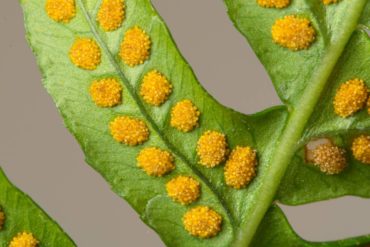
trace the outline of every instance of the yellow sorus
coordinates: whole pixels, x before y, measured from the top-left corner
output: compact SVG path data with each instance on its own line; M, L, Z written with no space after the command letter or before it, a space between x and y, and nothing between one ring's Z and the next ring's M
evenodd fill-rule
M290 15L280 19L276 20L272 28L272 37L275 42L283 47L288 48L295 51L305 49L307 49L315 39L316 32L312 26L310 21L306 18L294 16L295 15Z
M318 146L316 148L313 152L313 159L314 165L318 166L321 171L329 175L338 174L343 171L346 167L347 163L345 155L345 150L334 145L330 143L326 143Z
M172 155L168 152L155 147L149 147L142 150L141 150L138 156L137 155L138 166L144 170L148 175L153 176L162 176L173 170L175 167Z
M38 241L31 233L23 232L22 233L18 233L11 241L9 245L9 247L34 247L38 246Z
M362 135L356 138L355 138L352 144L352 148L353 155L355 158L363 163L368 164L370 164L370 136L366 135Z
M75 1L73 0L47 0L45 5L45 9L48 16L55 21L64 23L68 23L70 20L74 18L76 14L76 10Z
M113 31L119 28L121 25L124 19L124 8L125 8L123 0L103 0L97 15L97 20L102 28L106 31Z
M257 163L255 150L254 150L249 147L241 147L237 146L231 153L229 158L226 163L224 171L225 179L227 185L232 187L238 189L242 188L249 184L256 175L256 165Z
M0 209L0 231L2 229L5 221L5 216L4 212Z
M69 55L70 58L73 64L74 64L78 67L88 70L93 70L97 68L97 67L101 62L101 53L100 49L98 45L93 39L87 38L80 38L76 39L70 50Z
M282 8L286 7L290 4L290 0L257 0L257 2L260 6L270 8Z
M120 52L119 54L121 58L127 65L132 67L144 63L144 61L148 59L150 54L151 42L149 37L144 30L137 26L135 26L127 31L122 42L120 46Z
M370 114L370 98L369 96L367 103L368 110L368 114Z
M169 95L170 95L172 90L172 86L167 79L167 78L157 71L156 70L152 70L145 75L142 82L140 90L140 93L146 103L156 106L158 106L162 104L167 100Z
M222 216L218 213L212 209L206 206L198 206L189 210L183 217L183 223L186 230L192 235L201 238L210 238L216 236L220 232L221 228L222 220Z
M196 127L198 126L198 122L200 114L199 110L197 108L191 101L186 99L177 103L172 109L171 112L171 120L170 122L171 126L183 132L188 132L192 130Z
M339 2L339 0L322 0L325 5L329 5L330 4Z
M166 185L167 192L170 197L174 200L184 205L187 205L193 202L199 198L200 194L200 186L199 182L192 178L187 176L179 176L169 181Z
M147 125L141 120L131 117L125 116L121 116L115 118L110 124L110 130L113 137L116 141L124 143L130 146L134 146L142 143L148 140L149 136L149 131Z
M105 79L97 80L92 83L90 87L90 94L93 100L97 106L104 107L111 107L116 105L120 103L121 101L122 87L118 81L116 79L112 78L107 78Z
M368 95L368 90L363 80L357 78L348 81L340 85L339 89L337 91L333 102L335 113L340 116L345 118L349 116L358 111L364 107L366 103Z
M215 167L225 160L228 151L226 139L225 135L221 133L214 131L207 131L199 138L197 145L197 153L200 159L199 163L209 168Z

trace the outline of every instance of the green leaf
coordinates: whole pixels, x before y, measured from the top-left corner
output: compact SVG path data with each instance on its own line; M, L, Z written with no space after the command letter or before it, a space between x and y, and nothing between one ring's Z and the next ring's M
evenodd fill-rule
M366 0L343 0L338 4L324 6L320 0L295 0L287 9L263 9L255 1L237 0L226 0L229 14L238 29L244 34L269 73L279 95L286 106L274 107L259 113L247 116L222 106L205 91L175 45L167 28L148 0L125 0L126 14L122 27L113 32L104 32L94 20L102 0L76 0L77 10L75 18L67 24L52 21L45 12L45 0L22 0L28 39L43 73L43 82L64 118L66 125L79 142L86 155L86 161L104 177L116 193L127 200L149 226L159 233L164 242L170 246L246 246L257 241L275 246L288 241L310 244L298 238L280 217L281 212L274 209L274 198L291 205L336 197L347 194L370 196L365 186L370 168L350 160L350 168L338 176L323 175L309 164L304 164L302 153L305 144L314 137L334 137L348 147L353 134L367 132L370 123L364 111L346 120L333 115L332 98L338 85L351 77L361 77L370 84L368 51L369 47L369 38L361 28L368 24L369 7ZM230 149L247 145L257 150L258 158L258 174L251 184L244 189L237 190L225 185L222 165L210 170L199 164L196 149L198 139L206 130L215 130L225 133ZM316 40L309 49L297 52L280 47L272 41L270 31L275 20L289 14L298 14L310 18L317 33ZM183 227L182 218L185 212L196 205L206 205L218 212L223 218L222 230L215 238L203 239L192 237ZM126 31L137 24L148 33L152 42L150 59L142 65L133 68L123 64L118 55L120 44ZM128 115L144 120L150 129L150 139L144 144L133 147L118 143L109 134L109 124L115 116ZM136 166L136 157L143 147L155 146L172 152L177 168L165 177L151 177ZM138 92L144 75L154 68L165 75L173 85L173 91L169 99L159 107L150 106L144 102ZM113 76L119 79L123 86L123 103L113 108L98 108L89 97L89 88L92 81L105 76ZM69 59L68 53L76 37L89 37L95 39L102 51L102 61L95 71L78 69ZM190 175L201 183L201 198L189 206L183 206L171 200L166 194L165 183L179 174ZM201 113L199 127L188 133L182 133L170 126L170 111L175 104L184 99L190 99L198 108ZM285 227L272 229L269 222L278 220ZM358 241L370 243L370 237L362 237ZM334 189L326 188L329 182Z
M370 15L368 14L370 11L370 3L367 3L367 4L364 11L362 16L361 19L360 23L365 26L369 29L370 27Z
M313 246L337 247L362 246L369 242L370 235L356 238L351 238L344 240L327 242L325 243L312 242L306 241L300 238L296 233L291 230L291 227L288 222L284 215L278 206L272 206L267 213L259 228L257 232L254 240L251 245L258 247L265 247L271 246L271 242L275 246L286 246L288 242L290 246L300 246L304 247Z
M61 246L65 247L72 246L76 246L66 233L61 229L59 225L55 222L25 194L13 185L12 185L3 172L0 167L0 204L1 210L5 215L5 222L3 227L0 231L0 246L4 247L8 246L13 237L22 232L32 233L32 234L39 242L39 247L54 246Z
M348 195L354 195L370 198L370 168L357 161L351 156L348 157L350 165L344 172L336 176L327 176L318 172L312 167L304 165L304 150L299 150L290 167L285 176L278 194L278 199L287 204L300 204ZM351 142L355 136L363 132L368 133L370 126L370 119L366 111L359 113L352 117L346 119L338 118L333 112L332 105L328 104L334 96L335 90L329 90L324 93L311 118L300 141L301 143L305 143L311 139L319 137L330 137L336 140L349 150L351 146ZM339 60L329 81L331 88L336 88L343 82L355 75L369 82L370 78L369 67L370 69L370 60L368 54L370 54L370 43L367 34L361 31L356 31L350 40L345 51Z
M266 67L281 99L290 106L290 129L302 128L302 132L295 144L294 155L282 181L276 198L284 203L294 205L338 197L345 195L356 195L370 198L369 176L370 168L355 161L353 157L349 155L349 168L339 175L335 176L325 175L312 166L305 164L304 151L304 145L310 140L322 137L334 139L349 151L353 137L361 133L369 133L370 124L367 112L362 112L346 119L340 118L334 114L332 103L335 91L340 84L354 77L364 78L368 86L370 81L369 60L370 43L369 38L361 25L367 25L367 19L370 13L369 4L364 1L343 1L336 5L325 6L319 1L294 1L288 8L281 10L256 8L254 3L242 1L226 1L229 8L229 13L237 28L245 35L260 59ZM289 14L297 14L310 17L320 35L310 49L294 53L288 50L272 44L271 38L265 39L270 35L271 29L265 29L253 25L257 22L262 22L271 27L275 20ZM294 115L300 115L296 122L292 119ZM307 119L301 127L298 123L303 119ZM270 11L268 16L262 12ZM362 18L358 19L362 13Z

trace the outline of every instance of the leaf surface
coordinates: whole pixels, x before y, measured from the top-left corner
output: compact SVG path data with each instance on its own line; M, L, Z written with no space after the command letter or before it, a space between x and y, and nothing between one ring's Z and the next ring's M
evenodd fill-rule
M39 247L54 246L61 246L69 247L76 246L66 233L61 229L59 225L53 220L26 195L12 184L10 182L0 167L0 206L5 215L5 222L3 227L0 231L0 246L7 247L14 236L21 232L25 232L32 233L35 238L39 241Z
M347 195L356 195L369 197L368 174L370 169L365 165L355 161L349 153L349 168L337 176L331 176L325 175L312 166L306 164L304 154L304 147L306 143L313 139L325 137L334 139L349 151L353 138L360 133L368 133L369 127L368 114L364 111L346 119L341 118L334 114L332 102L337 88L342 83L355 77L363 78L369 86L369 52L370 40L363 27L368 25L369 5L366 1L342 1L338 4L326 6L320 1L292 1L289 7L281 10L260 8L255 1L226 1L230 16L237 28L246 37L261 61L265 66L280 97L288 106L290 118L282 135L283 144L281 148L282 154L274 157L275 162L281 163L281 157L287 157L286 153L291 153L290 160L290 164L282 181L278 193L275 198L286 204L300 204ZM309 49L296 52L281 47L273 42L271 36L271 27L277 19L291 14L307 17L311 20L318 34L315 42ZM284 145L288 140L296 139L293 145Z
M349 150L353 139L361 133L367 133L370 128L370 118L366 111L359 113L352 117L345 119L339 118L333 113L332 104L328 104L334 96L336 88L342 83L350 78L355 74L366 81L370 81L370 75L369 71L370 61L369 57L370 51L370 45L369 38L365 32L361 31L356 31L353 35L348 44L345 51L339 60L329 81L329 87L334 90L329 90L324 93L311 118L308 123L300 142L305 143L310 140L321 137L328 137L334 139ZM346 171L336 176L328 176L317 172L315 168L305 165L304 152L302 149L297 152L282 184L278 196L281 201L288 204L299 204L328 199L346 195L355 195L363 197L370 197L370 171L369 167L355 160L348 150L348 157L350 165Z
M256 232L260 242L271 238L264 229L275 216L288 232L292 231L279 216L280 211L273 209L265 216L275 198L287 204L297 204L336 197L346 194L369 196L369 191L359 183L368 183L369 168L351 161L350 167L342 175L335 177L325 176L302 161L302 149L307 141L318 136L334 136L349 144L350 133L361 132L369 128L366 112L344 120L335 116L329 106L336 87L350 73L361 76L369 83L369 59L367 55L370 40L361 27L368 25L366 0L344 0L338 4L325 7L320 1L294 1L288 8L281 10L260 8L255 1L235 0L225 0L229 13L236 26L246 37L269 73L277 91L285 106L274 107L252 115L244 115L222 106L205 91L175 45L167 28L148 0L125 0L125 19L121 27L113 32L104 32L95 20L101 1L93 0L76 0L77 9L75 18L67 24L53 22L45 13L45 0L22 0L21 4L24 10L27 35L44 77L43 82L64 118L67 127L77 139L85 153L87 162L105 178L115 192L131 204L146 223L159 233L164 242L170 246L246 246L252 242ZM246 189L237 190L225 185L222 165L210 170L199 164L196 149L198 139L206 130L215 130L226 134L229 149L248 145L258 151L258 175ZM276 19L291 13L297 13L310 18L317 32L316 42L308 50L293 52L274 44L270 36L271 27ZM200 239L190 236L183 227L182 218L185 212L196 205L208 205L223 216L222 231L216 237L209 239ZM133 68L124 64L118 56L120 45L126 31L136 25L144 29L149 35L152 43L150 59L142 65ZM111 137L108 125L114 118L123 115L136 117L146 122L150 131L150 138L145 144L133 147L118 143ZM136 157L143 147L155 146L171 152L175 159L176 169L165 177L151 177L137 167ZM154 69L163 73L173 85L173 91L168 101L158 108L145 104L138 92L144 75ZM118 78L123 87L123 103L113 108L98 108L88 95L91 81L108 76ZM179 174L192 176L201 183L201 198L191 206L183 206L172 201L166 194L165 183ZM68 53L75 39L81 37L89 37L97 42L102 52L102 61L95 71L78 69L69 59ZM184 99L190 99L198 108L201 113L199 127L188 133L182 133L170 126L170 111L175 104ZM292 233L291 241L303 241ZM340 188L329 190L325 185L332 182L331 188ZM275 239L277 247L283 239Z
M311 242L301 239L292 229L280 208L275 205L270 208L261 224L251 245L252 246L261 247L265 247L271 246L271 242L275 246L286 246L288 242L290 246L300 246L304 247L313 246L336 247L363 246L369 242L369 236L360 237L322 243L316 242Z

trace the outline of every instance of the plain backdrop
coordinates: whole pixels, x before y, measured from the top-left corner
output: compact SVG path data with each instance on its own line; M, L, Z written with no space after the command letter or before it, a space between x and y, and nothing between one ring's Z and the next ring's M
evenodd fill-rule
M66 230L79 246L87 247L149 246L153 247L164 246L155 233L141 222L139 218L126 202L111 192L106 182L84 162L84 157L77 143L64 127L62 121L51 99L41 85L40 74L30 49L25 40L21 9L17 0L0 0L0 164L14 183L31 196ZM279 103L268 76L242 36L235 29L227 16L225 6L221 0L155 0L154 4L167 23L181 51L192 66L200 81L220 102L245 113L251 113ZM348 197L343 199L295 207L287 207L283 208L297 232L306 239L315 240L328 240L370 233L370 200Z

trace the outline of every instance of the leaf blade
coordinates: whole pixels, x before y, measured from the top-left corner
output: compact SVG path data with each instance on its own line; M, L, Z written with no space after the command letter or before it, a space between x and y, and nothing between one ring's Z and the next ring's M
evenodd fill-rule
M197 81L192 71L179 53L167 29L159 17L154 12L149 1L126 1L128 21L116 33L102 34L93 23L93 19L87 11L93 11L96 3L78 1L80 14L75 21L65 27L50 21L42 10L42 2L28 1L23 3L30 43L38 57L38 62L44 75L44 85L53 98L65 121L66 126L74 135L85 152L87 161L109 182L114 191L129 202L146 221L144 215L148 203L159 195L165 195L164 183L177 174L191 174L201 180L202 188L202 196L199 202L212 207L224 216L225 221L240 221L246 210L243 195L249 194L248 190L236 191L226 186L223 181L223 171L221 167L211 171L198 165L195 150L197 140L205 130L214 129L227 133L230 148L239 145L255 145L250 129L254 118L245 116L222 106L206 93ZM152 178L136 167L136 156L141 147L127 147L114 141L108 131L109 122L116 116L125 114L147 120L151 133L151 140L142 147L153 145L172 151L176 160L177 169L175 173L165 178ZM163 37L153 44L151 59L145 65L131 69L121 63L117 58L118 45L125 31L135 23L143 26L152 37ZM155 65L162 72L170 78L174 85L174 92L171 99L160 108L151 108L141 102L137 94L137 88L143 75ZM91 101L87 93L89 84L94 78L104 75L118 75L124 86L123 105L110 109L99 109ZM66 54L74 39L79 36L95 37L103 49L103 62L96 71L86 73L76 68L70 63ZM200 127L188 135L183 134L169 127L168 116L171 105L185 96L195 102L202 113ZM225 223L223 231L230 233L239 223L233 225ZM56 30L59 35L46 35L48 29ZM280 119L281 111L276 111L274 119ZM278 124L282 126L284 120L279 120ZM58 44L56 48L49 44ZM178 152L171 143L175 143ZM266 144L272 140L265 139ZM165 127L166 133L161 132ZM207 179L200 179L201 175ZM40 33L40 29L46 33ZM181 221L181 216L177 220Z
M53 220L38 206L32 200L32 199L10 183L10 182L0 167L0 203L1 209L5 214L5 221L4 228L0 230L0 246L7 246L14 236L21 232L26 231L32 233L40 243L39 247L50 246L58 246L69 247L76 246L70 238L60 227L57 223Z
M255 222L260 222L267 209L267 199L272 197L286 170L290 161L293 157L300 137L304 132L307 123L321 97L322 92L326 89L327 84L335 66L358 23L367 1L343 1L336 7L341 15L336 16L333 21L328 18L338 14L333 9L328 7L327 12L330 16L323 15L322 1L295 1L285 10L263 9L254 1L231 1L225 0L226 4L229 10L229 15L240 32L245 36L268 71L277 91L283 102L289 105L290 117L280 138L273 158L275 162L274 166L270 171L273 175L264 177L265 190L260 190L259 202L265 205L261 208L257 208L247 224L242 227L250 231L244 234L244 239L236 246L243 246L249 243L253 237ZM270 29L276 19L293 12L299 15L308 16L321 36L308 50L294 53L273 43L269 35ZM304 65L305 71L297 70L290 76L285 73L293 64ZM247 18L252 18L265 18L269 21L261 22L251 21ZM289 91L282 83L288 83L292 84ZM307 57L310 53L314 59L310 61ZM336 22L338 16L342 17L341 22ZM328 30L333 34L327 38ZM326 22L320 21L325 17ZM260 23L256 27L255 23ZM300 62L303 58L304 62Z
M342 240L335 241L321 242L310 242L303 239L298 236L292 229L288 221L281 210L277 205L273 205L269 210L264 218L251 246L261 247L274 246L283 246L287 243L292 246L298 246L307 247L314 246L337 247L345 247L364 246L364 244L370 243L370 235L361 236Z
M355 74L367 82L370 81L369 70L370 64L370 60L367 55L370 51L370 40L367 34L363 31L356 31L348 44L345 52L337 64L329 83L329 90L322 97L315 112L308 123L304 134L300 142L302 147L311 140L324 137L335 140L348 150L350 150L352 140L359 134L368 132L370 125L368 113L364 111L346 119L339 118L333 112L332 100L339 85L350 78ZM351 154L347 151L347 156L349 167L342 173L336 176L328 176L323 174L306 164L304 151L301 148L297 153L285 178L282 183L280 192L278 192L277 199L288 204L301 204L348 195L353 195L370 198L370 193L368 179L370 170L368 166L355 160Z

